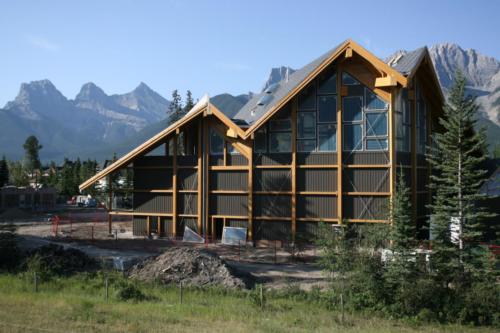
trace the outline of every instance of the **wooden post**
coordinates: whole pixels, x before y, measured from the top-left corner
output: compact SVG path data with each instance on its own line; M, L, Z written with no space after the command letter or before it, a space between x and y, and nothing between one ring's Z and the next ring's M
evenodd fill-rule
M395 190L395 175L396 171L395 166L395 133L394 117L395 89L392 89L390 96L390 101L388 113L388 123L389 127L388 130L389 160L390 164L389 175L389 181L390 179L389 188L391 204L393 199Z
M200 118L198 122L198 129L197 152L197 215L198 217L197 222L198 234L202 235L202 200L203 196L202 189L202 184L203 180L202 173L203 173L202 166L202 130L203 118Z
M414 78L412 83L413 91L413 98L411 118L411 176L412 182L411 186L412 202L412 210L415 226L417 223L417 174L416 170L417 158L416 130L417 114L417 104L416 83Z
M337 135L337 198L337 213L338 223L341 224L343 223L343 216L342 203L343 199L342 172L342 163L343 159L342 148L342 129L343 131L342 116L342 82L341 78L342 74L342 68L340 65L337 70Z
M172 179L172 224L173 222L172 229L175 238L177 235L177 164L178 142L178 136L177 131L173 137L173 156Z
M112 208L113 197L112 190L113 189L112 182L112 175L111 173L108 177L108 234L111 235L112 233L112 214L111 216Z
M253 139L250 139L251 151L248 162L248 199L247 203L248 221L248 239L253 242Z
M161 222L161 218L159 215L157 218L157 228L158 236L160 237L162 233Z
M205 200L205 204L203 208L204 210L204 221L202 221L204 230L204 234L205 242L207 241L209 222L209 204L210 200L209 181L209 166L210 162L209 147L210 149L209 142L209 134L208 136L209 127L207 123L208 118L203 118L203 131L204 153L204 157L206 165L203 171L203 179L206 196Z
M291 118L292 136L292 153L291 176L291 185L292 189L291 202L291 219L292 241L295 242L296 236L296 204L297 200L296 195L296 163L297 128L297 116L298 102L298 98L294 98L292 102Z
M151 235L151 223L150 216L147 216L147 227L146 225L147 229L147 236L150 237Z

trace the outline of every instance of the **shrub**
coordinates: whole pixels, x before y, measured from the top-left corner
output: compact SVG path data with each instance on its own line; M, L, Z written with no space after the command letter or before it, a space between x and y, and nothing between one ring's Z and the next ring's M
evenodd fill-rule
M130 301L137 302L147 300L148 298L136 285L129 283L123 283L118 285L118 287L116 291L116 298L121 301Z
M18 247L17 242L17 237L14 232L14 228L9 226L0 228L0 270L6 270L10 271L15 269L19 266L21 259L21 253Z
M479 283L473 285L462 293L462 303L461 309L458 315L459 321L463 324L486 325L500 325L500 286L494 283Z

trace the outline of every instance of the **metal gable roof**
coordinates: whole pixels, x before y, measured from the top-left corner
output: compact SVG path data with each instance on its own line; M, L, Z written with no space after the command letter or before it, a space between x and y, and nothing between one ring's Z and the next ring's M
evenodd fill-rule
M316 59L295 72L288 77L288 80L282 80L276 90L270 94L263 92L256 94L233 116L233 120L246 123L246 124L251 125L263 116L274 107L295 88L300 84L321 64L340 48L346 44L343 42L337 46ZM267 103L260 105L259 101L266 95L269 96Z
M415 68L419 65L421 60L424 56L427 51L427 47L423 47L407 53L402 56L399 60L392 64L389 62L392 68L404 75L408 75L413 72Z

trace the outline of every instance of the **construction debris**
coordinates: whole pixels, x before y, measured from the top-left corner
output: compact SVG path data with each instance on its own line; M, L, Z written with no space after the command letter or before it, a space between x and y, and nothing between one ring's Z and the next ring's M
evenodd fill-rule
M247 288L251 288L254 282L253 278L250 274L237 271L229 265L217 255L209 251L203 249L187 248L171 248L159 256L148 258L132 267L129 271L129 277L148 282L158 281L164 284L177 284L181 282L186 286L200 287L203 286L219 286L232 289Z

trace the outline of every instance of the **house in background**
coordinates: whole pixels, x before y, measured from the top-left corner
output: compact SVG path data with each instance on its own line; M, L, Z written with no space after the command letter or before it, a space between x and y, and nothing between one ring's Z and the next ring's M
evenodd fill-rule
M437 120L442 112L443 96L426 47L384 62L353 41L347 40L276 84L255 95L240 110L228 109L204 96L187 115L80 185L81 190L106 177L114 177L125 169L133 173L132 189L110 188L109 203L123 191L133 191L133 209L125 210L110 206L110 228L112 215L132 215L134 235L146 235L152 232L170 236L182 236L185 225L205 237L220 238L223 226L245 227L250 241L269 239L294 240L297 236L312 237L317 234L319 221L335 224L358 223L386 223L388 202L395 189L396 172L402 171L411 189L415 223L425 225L428 218L426 206L430 197L427 187L430 169L424 158L425 147L430 143L430 134L439 127Z
M12 208L17 208L35 210L41 211L53 209L55 208L58 195L57 190L53 188L47 187L40 188L26 187L5 186L5 187L0 188L0 210L6 210Z

